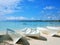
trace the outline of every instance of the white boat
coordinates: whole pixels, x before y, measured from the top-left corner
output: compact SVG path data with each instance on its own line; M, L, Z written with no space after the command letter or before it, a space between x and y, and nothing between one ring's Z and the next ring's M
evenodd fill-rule
M60 27L59 27L47 26L48 29L55 30L59 30L60 28Z
M43 27L37 27L37 30L41 30L39 31L45 30L49 30L47 28Z
M24 38L26 37L24 37L20 34L14 31L15 30L7 29L7 34L13 39L13 43L12 44L14 45L20 41L20 39L23 44L24 45L30 45L29 42Z
M31 30L31 27L29 33L25 34L26 36L29 37L39 39L43 40L47 40L47 38L43 37L45 36L40 35L40 30L37 30L37 28L32 28ZM26 33L28 31L24 32Z
M30 30L32 31L28 34L25 35L29 36L34 37L39 37L40 36L40 32L37 30Z

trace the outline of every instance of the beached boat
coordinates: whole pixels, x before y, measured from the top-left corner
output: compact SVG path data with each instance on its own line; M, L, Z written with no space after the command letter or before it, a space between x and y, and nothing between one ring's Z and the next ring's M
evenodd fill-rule
M60 27L59 27L47 26L48 29L55 30L59 30L60 28Z
M46 38L41 35L40 36L40 31L36 29L32 28L34 29L30 29L28 34L26 29L25 31L25 35L28 37L29 37L42 40L48 40Z
M22 41L22 45L30 45L28 41L27 42L26 38L19 34L13 30L9 29L7 29L7 33L1 38L4 40L1 40L10 45L13 45L20 44ZM13 40L8 40L11 39ZM8 39L8 37L9 37L9 38Z
M40 35L39 31L35 29L27 28L28 29L22 32L24 32L26 36L33 36L38 37Z

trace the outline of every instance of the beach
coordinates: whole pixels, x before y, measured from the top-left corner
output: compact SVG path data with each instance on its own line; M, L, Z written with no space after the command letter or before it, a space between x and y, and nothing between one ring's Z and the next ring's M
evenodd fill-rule
M25 40L31 45L60 45L60 22L0 22L0 36L3 35L7 34L7 28L9 30L9 33L8 34L11 34L12 36L11 37L14 40L14 43L15 41L17 42L19 40L20 37L19 36L23 36ZM35 36L35 37L37 36L37 37L39 37L40 39L31 38L31 37L26 36L26 34L30 36ZM57 31L59 36L56 37L57 36L53 37L53 35L57 34ZM26 32L24 33L24 29ZM0 45L3 45L3 44L0 44ZM42 36L41 38L40 36ZM28 37L27 39L26 37ZM44 41L43 39L45 39ZM10 41L8 42L9 43ZM15 34L17 34L15 35ZM15 36L13 37L13 36ZM13 41L12 42L13 43ZM11 29L11 30L10 29ZM32 31L31 31L32 30ZM22 32L23 31L23 32ZM22 32L22 33L21 32ZM18 33L18 34L17 33ZM26 39L25 38L26 38ZM18 39L18 40L17 39ZM8 45L8 44L7 44ZM16 44L15 44L16 45ZM19 44L20 45L20 44Z
M52 37L47 37L47 41L39 40L33 39L29 40L29 43L32 45L60 45L60 38Z
M43 28L43 31L45 31L43 34L40 34L41 36L45 37L47 40L37 39L37 38L31 38L31 37L27 37L24 35L24 33L21 33L21 31L18 30L18 31L16 30L16 31L18 34L20 34L26 38L30 45L60 45L60 37L53 37L53 35L50 34L45 34L45 33L48 33L48 32L46 32L47 30L45 28ZM3 35L6 34L6 32L5 33L0 33L0 35ZM41 27L40 29L42 29ZM42 31L40 31L41 33ZM56 33L57 31L55 31ZM15 44L18 45L18 44ZM12 36L12 37L14 37ZM50 32L49 32L50 33ZM12 42L13 43L13 42ZM20 45L20 44L19 45Z
M51 30L48 30L46 28L40 28L41 29L40 32L44 31L44 33L43 34L39 34L44 37L48 40L36 39L36 38L30 38L30 37L27 39L30 44L30 45L60 45L60 37L54 37L53 35L55 34L57 34L58 31L60 31L59 29L58 30L55 30L57 27L52 27ZM59 36L60 36L60 33L59 33ZM54 30L52 30L54 28ZM47 31L49 31L48 33ZM60 28L60 27L59 28ZM54 30L55 30L55 31ZM18 32L19 32L19 31ZM47 33L47 34L46 34Z
M0 45L60 45L60 0L0 0Z
M31 39L27 41L31 44L29 45L60 45L60 38L52 37L47 37L47 41L40 40L29 38Z

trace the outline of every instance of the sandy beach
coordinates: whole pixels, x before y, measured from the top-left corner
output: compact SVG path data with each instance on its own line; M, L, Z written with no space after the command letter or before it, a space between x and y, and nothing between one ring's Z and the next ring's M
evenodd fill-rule
M30 39L29 41L30 45L60 45L60 38L55 37L51 37L47 36L46 35L47 41L40 40L34 39Z
M60 37L54 37L52 37L54 36L50 34L57 34L58 30L55 30L55 32L52 30L48 31L50 30L42 30L45 31L44 34L39 34L42 36L46 38L48 40L45 40L47 41L38 39L30 38L31 39L27 41L31 44L29 45L60 45ZM59 36L60 36L60 32L59 31ZM40 30L40 32L41 32L41 31Z
M36 39L30 38L31 39L27 41L31 44L29 45L60 45L60 38L54 37L45 36L47 37L47 41L40 40ZM20 43L19 45L21 45ZM17 45L17 44L16 43L16 45Z
M25 35L19 31L16 31L16 32L21 34L22 35L26 38L30 45L60 45L60 37L54 37L50 35L42 34L41 36L45 37L47 40L36 39L34 38L29 37L25 37ZM0 35L2 35L6 34L6 32L2 33L1 31ZM19 45L20 45L20 44L19 43Z
M0 45L60 45L60 0L0 0Z
M50 35L42 34L41 36L45 37L47 40L46 41L38 39L31 38L27 38L30 40L27 41L31 44L29 45L60 45L60 37L54 37Z

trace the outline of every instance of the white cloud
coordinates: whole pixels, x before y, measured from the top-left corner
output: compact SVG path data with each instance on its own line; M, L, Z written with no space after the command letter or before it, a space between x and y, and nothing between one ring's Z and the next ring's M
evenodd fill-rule
M44 8L43 9L47 10L46 9L50 10L56 8L53 6L47 6Z
M6 20L27 20L27 18L22 16L16 17L12 16L10 17L6 17Z
M23 0L0 0L0 15L3 15L14 12L14 8L20 8L16 6L19 4L17 3L19 3Z
M33 17L29 18L22 16L17 17L11 16L9 17L5 17L6 20L35 20L35 18Z

